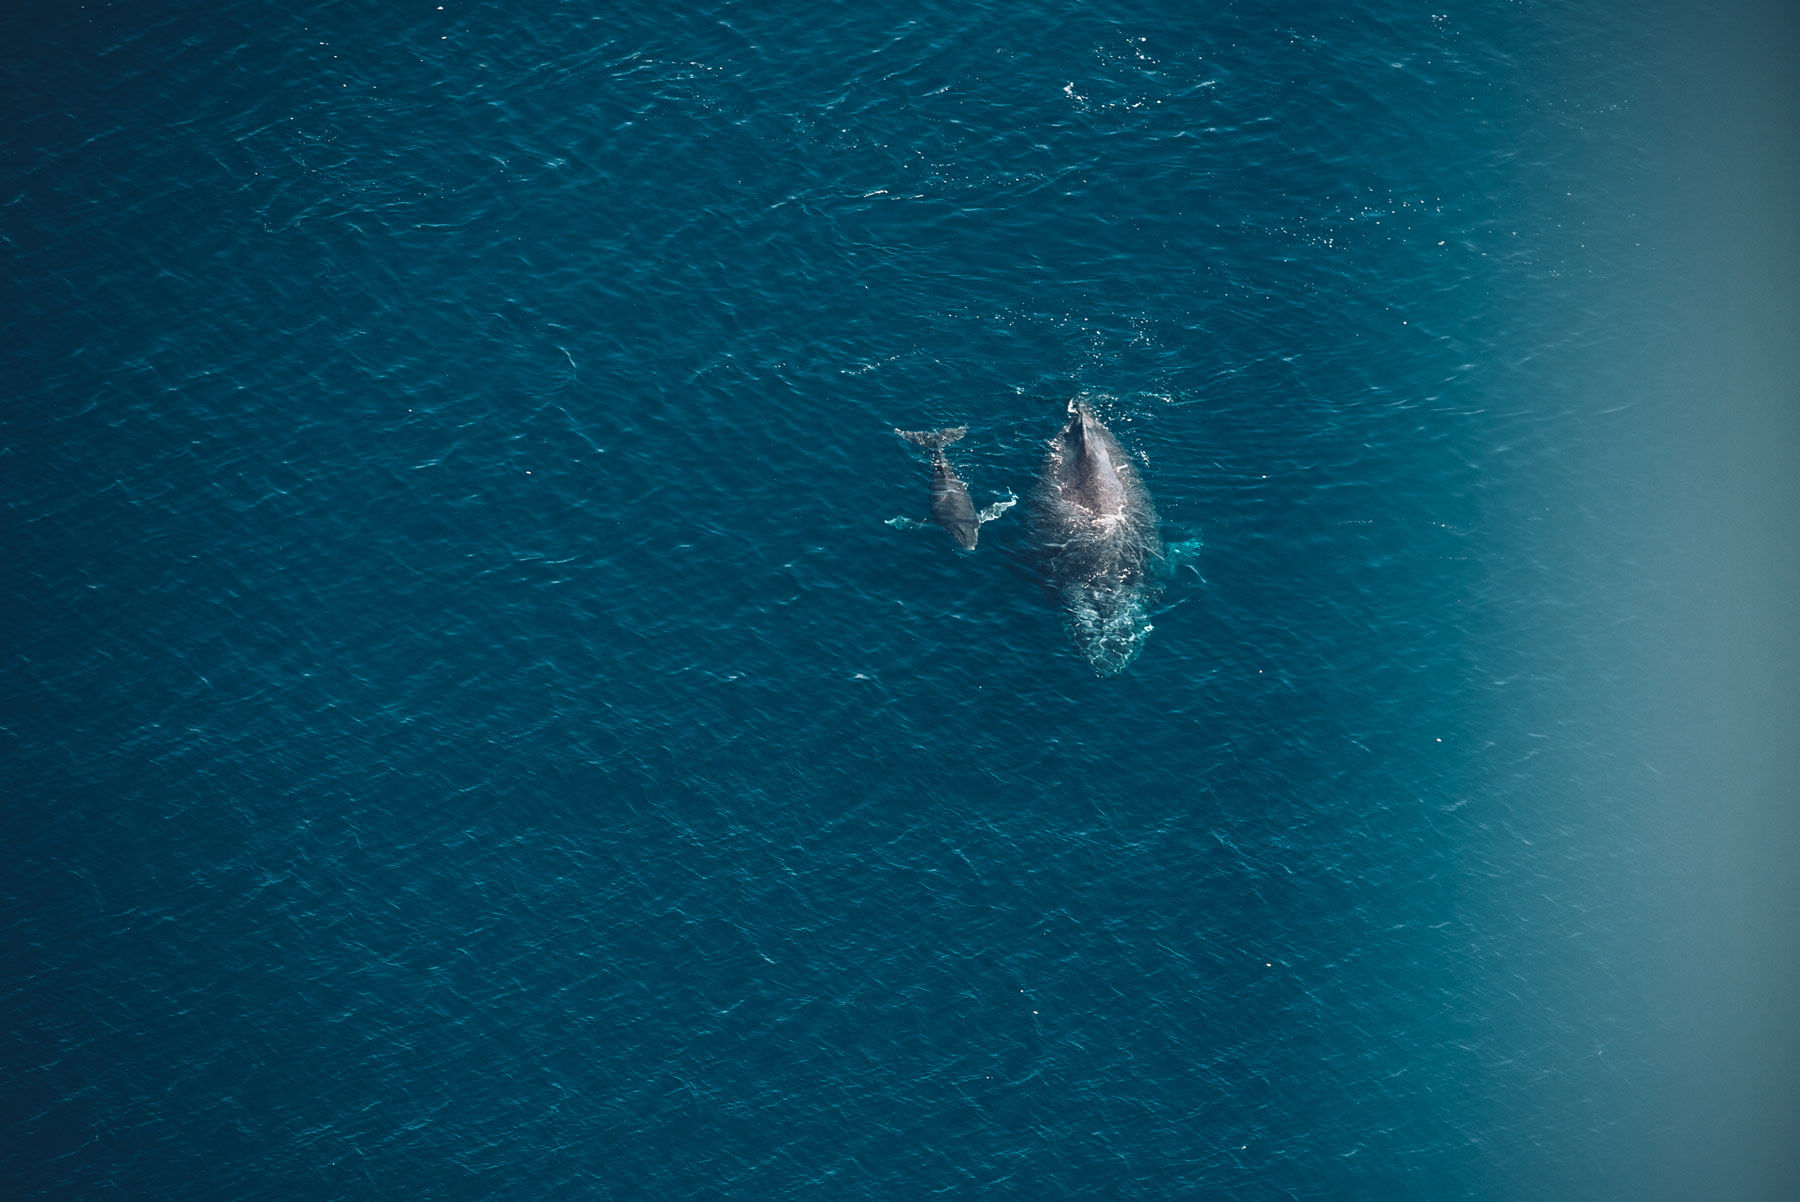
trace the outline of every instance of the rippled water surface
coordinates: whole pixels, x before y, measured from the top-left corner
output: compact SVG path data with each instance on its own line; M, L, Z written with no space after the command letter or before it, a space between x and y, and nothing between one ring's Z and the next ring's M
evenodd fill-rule
M1335 4L488 4L118 5L15 18L0 217L8 268L6 782L12 797L5 1164L21 1198L1506 1198L1580 1196L1650 1084L1665 1018L1636 996L1659 859L1634 805L1656 756L1606 734L1636 685L1618 661L1653 594L1632 517L1658 490L1632 466L1668 435L1638 406L1632 356L1667 334L1636 288L1659 269L1651 68L1677 51L1618 6ZM1136 660L1102 680L1067 636L1021 504L964 553L928 517L930 463L892 431L967 425L948 457L977 507L1028 495L1075 395L1116 435L1190 559L1156 601Z

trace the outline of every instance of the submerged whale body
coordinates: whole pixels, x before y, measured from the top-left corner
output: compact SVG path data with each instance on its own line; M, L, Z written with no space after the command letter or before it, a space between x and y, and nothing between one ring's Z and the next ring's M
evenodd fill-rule
M1147 489L1117 440L1080 400L1069 402L1070 420L1051 441L1032 506L1032 525L1052 583L1060 594L1065 624L1070 636L1099 675L1112 676L1124 670L1137 655L1151 630L1147 612L1157 590L1157 572L1163 553L1157 515Z

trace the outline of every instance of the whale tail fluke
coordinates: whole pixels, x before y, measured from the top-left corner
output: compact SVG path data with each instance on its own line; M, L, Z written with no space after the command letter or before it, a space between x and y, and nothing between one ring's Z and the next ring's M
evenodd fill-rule
M968 431L966 425L930 431L909 431L896 428L895 433L906 441L927 449L939 449L964 437Z

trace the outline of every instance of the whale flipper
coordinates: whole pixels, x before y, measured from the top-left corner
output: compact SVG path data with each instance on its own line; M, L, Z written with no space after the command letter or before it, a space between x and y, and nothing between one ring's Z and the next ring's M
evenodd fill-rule
M1185 568L1198 577L1200 573L1197 565L1204 547L1203 539L1174 527L1165 527L1163 532L1162 552L1160 558L1159 572L1166 581L1173 581Z

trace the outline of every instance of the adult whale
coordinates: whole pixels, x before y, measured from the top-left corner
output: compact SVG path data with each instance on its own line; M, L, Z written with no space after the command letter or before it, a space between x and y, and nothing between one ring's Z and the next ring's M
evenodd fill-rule
M1151 630L1147 611L1159 588L1158 574L1164 557L1158 519L1150 494L1119 442L1078 398L1069 402L1070 420L1051 441L1031 508L1033 535L1046 562L1049 578L1061 595L1064 620L1070 636L1100 676L1113 676L1124 670L1137 655Z

